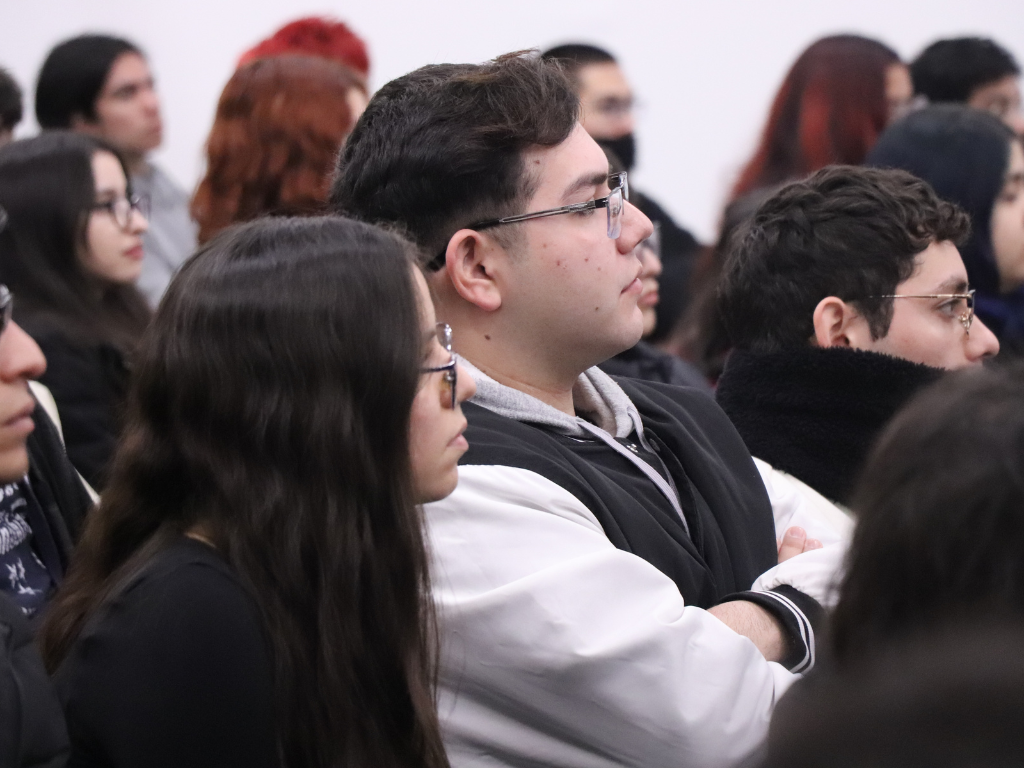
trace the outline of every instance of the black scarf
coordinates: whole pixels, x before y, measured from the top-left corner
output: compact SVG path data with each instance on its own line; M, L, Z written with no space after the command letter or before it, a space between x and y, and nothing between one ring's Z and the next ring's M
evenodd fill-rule
M826 348L808 347L764 354L733 350L719 381L716 398L735 425L752 455L800 479L830 500L846 504L867 455L880 431L913 394L942 375L942 370L887 355L838 347Z

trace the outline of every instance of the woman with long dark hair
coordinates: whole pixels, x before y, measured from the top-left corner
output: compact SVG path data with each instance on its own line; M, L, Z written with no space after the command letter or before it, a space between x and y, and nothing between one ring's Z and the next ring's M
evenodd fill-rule
M125 165L113 149L94 138L58 130L0 148L0 204L8 213L7 227L0 236L0 279L18 298L15 313L17 322L36 340L47 358L47 370L40 380L54 393L70 460L95 488L102 488L117 435L133 352L150 318L150 312L135 283L141 271L143 253L141 236L148 226L130 189Z
M444 497L454 489L466 422L457 404L473 394L472 380L455 366L446 325L437 329L427 288L405 241L371 226L335 217L263 219L211 240L174 278L140 351L129 403L128 424L101 504L90 518L70 570L44 625L40 645L65 703L76 766L446 766L434 702L434 632L419 504Z
M878 41L855 35L837 35L820 39L807 48L792 66L775 97L757 149L741 172L732 192L733 200L753 192L805 176L831 164L859 165L887 124L911 98L912 86L908 70L895 51Z
M866 159L870 165L905 169L928 182L940 196L961 206L972 218L971 236L960 250L972 289L976 291L976 313L1001 341L1001 359L1024 356L1024 146L1019 138L994 115L960 105L933 105L909 115L886 130Z

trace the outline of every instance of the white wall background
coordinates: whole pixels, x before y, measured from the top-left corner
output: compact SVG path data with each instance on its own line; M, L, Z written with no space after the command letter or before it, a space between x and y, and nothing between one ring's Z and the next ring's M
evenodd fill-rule
M819 35L853 31L882 39L909 59L937 37L971 33L992 36L1024 60L1024 12L1017 0L649 0L419 0L376 0L359 3L319 0L0 0L0 64L10 68L25 90L28 116L17 134L22 137L36 131L31 117L35 75L50 46L69 36L90 30L126 35L148 52L164 106L165 144L155 158L186 187L192 188L201 174L203 146L218 96L239 53L290 19L312 14L331 14L346 20L370 44L372 87L426 63L481 61L503 52L575 40L592 41L616 53L643 104L637 131L639 154L636 184L650 193L702 238L712 239L723 197L738 169L752 149L775 90L797 54Z

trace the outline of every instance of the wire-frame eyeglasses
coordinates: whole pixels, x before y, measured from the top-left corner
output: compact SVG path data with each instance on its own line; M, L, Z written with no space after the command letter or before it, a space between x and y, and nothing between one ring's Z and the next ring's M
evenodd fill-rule
M482 230L497 226L565 214L576 213L603 208L607 210L607 234L610 239L617 239L620 235L625 203L629 198L628 178L627 171L609 175L608 180L610 191L608 196L584 202L539 211L479 221L469 225L465 229ZM440 252L427 266L428 271L436 271L444 266L446 257L446 249Z
M452 329L445 323L438 323L436 327L437 337L440 344L449 354L451 358L449 362L441 366L420 368L422 373L444 372L443 381L450 390L451 409L455 409L457 405L457 369L458 361L452 349Z

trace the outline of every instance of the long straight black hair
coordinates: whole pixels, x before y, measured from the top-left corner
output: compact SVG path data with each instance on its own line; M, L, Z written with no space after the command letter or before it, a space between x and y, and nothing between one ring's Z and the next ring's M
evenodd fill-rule
M109 283L89 273L82 265L88 221L96 198L92 159L97 152L110 152L120 163L127 179L131 180L123 160L114 148L92 137L65 131L50 131L33 138L17 141L0 148L0 204L10 216L6 230L0 234L0 278L17 296L15 319L31 331L44 324L58 329L74 338L91 342L107 342L127 353L134 349L152 314L136 286Z
M379 228L338 217L261 219L213 238L175 277L140 348L129 404L127 427L99 508L90 516L68 574L51 608L40 638L46 663L54 671L102 602L171 539L199 525L251 591L262 612L274 662L281 760L284 766L446 766L434 700L436 646L421 517L414 499L409 440L410 417L423 351L411 245Z

